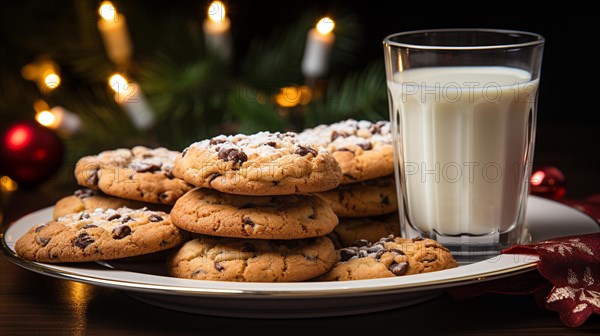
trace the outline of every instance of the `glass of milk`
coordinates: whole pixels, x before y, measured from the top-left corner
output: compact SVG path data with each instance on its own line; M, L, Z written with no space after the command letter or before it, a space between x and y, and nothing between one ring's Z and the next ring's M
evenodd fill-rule
M524 228L524 222L535 135L537 91L539 83L544 38L536 34L516 31L481 29L442 29L405 32L391 35L383 40L391 123L395 142L396 182L404 218L402 230L405 237L421 236L436 239L451 249L456 257L466 262L487 258L512 245L527 242L528 236Z

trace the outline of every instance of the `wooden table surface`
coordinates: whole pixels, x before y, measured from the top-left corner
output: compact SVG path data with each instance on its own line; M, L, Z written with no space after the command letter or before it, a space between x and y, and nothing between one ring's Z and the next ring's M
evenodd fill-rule
M397 335L424 334L444 335L457 334L479 335L485 334L524 335L578 335L591 334L600 335L600 316L593 315L584 326L574 329L566 328L559 319L557 313L539 309L532 296L516 296L488 294L464 301L455 301L446 294L424 303L390 311L348 317L290 320L259 320L212 317L178 312L152 306L136 301L121 291L50 278L18 267L2 256L0 260L0 335L172 335L176 334L217 335L291 334L324 333L328 330L336 330L335 334L346 335L391 333ZM13 196L5 220L10 222L28 213L52 204L66 193L46 188L34 191L18 190ZM542 164L557 162L559 167L573 165L572 154L584 150L562 145L557 149L554 145L554 137L546 137L546 146L542 136L541 149L538 142L537 157L541 158ZM598 167L579 164L565 172L567 177L572 176L582 181L579 187L575 184L570 186L576 195L588 194L588 190L600 191L598 187Z

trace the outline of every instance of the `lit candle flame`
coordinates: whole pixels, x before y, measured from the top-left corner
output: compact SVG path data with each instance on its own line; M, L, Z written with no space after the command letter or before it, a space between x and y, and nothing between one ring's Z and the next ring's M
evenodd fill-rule
M47 111L42 111L36 114L36 119L38 123L46 127L53 128L52 126L55 125L56 121L56 117L52 112L45 110Z
M319 33L323 35L329 34L334 28L335 27L335 23L332 19L328 17L324 17L317 23L316 28Z
M213 1L209 7L207 12L208 14L209 19L214 22L224 22L226 14L226 10L224 5L223 2L219 1Z
M105 1L101 3L101 4L98 11L100 15L104 20L111 21L115 21L117 14L116 8L114 6L110 1Z
M60 85L61 81L60 77L58 75L54 73L49 73L51 74L46 75L44 79L44 83L48 88L53 89L54 89Z
M125 89L126 84L127 86L127 81L122 75L117 73L118 74L113 74L109 79L109 85L113 91L118 93Z

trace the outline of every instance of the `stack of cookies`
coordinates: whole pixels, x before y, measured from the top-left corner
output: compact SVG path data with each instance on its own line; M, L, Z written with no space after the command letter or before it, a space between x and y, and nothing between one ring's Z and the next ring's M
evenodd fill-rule
M304 141L325 147L331 153L340 166L343 176L341 184L338 188L317 194L325 200L333 209L340 219L340 223L330 236L338 249L350 246L359 239L375 242L390 234L399 235L398 204L395 185L392 139L389 122L381 121L374 123L367 121L358 121L350 119L329 125L322 125L304 131L298 135Z
M79 262L105 260L143 255L182 246L172 253L167 263L168 271L175 277L210 280L268 282L364 279L427 272L457 266L448 250L432 240L394 238L399 232L390 123L347 120L336 124L319 126L299 134L262 132L252 135L219 136L192 144L181 153L163 148L151 149L144 147L107 151L80 159L75 168L76 181L84 188L61 200L55 205L53 221L33 227L15 243L15 250L21 257L42 262Z
M325 191L337 187L342 178L339 166L331 154L322 147L300 141L294 133L277 133L262 132L252 135L220 136L192 144L177 158L173 171L175 176L198 187L186 194L177 201L171 212L172 221L177 227L200 236L183 245L168 262L172 276L197 279L214 280L267 282L304 281L321 275L330 270L337 260L333 243L325 235L331 232L338 223L337 217L331 208L322 198L311 194Z

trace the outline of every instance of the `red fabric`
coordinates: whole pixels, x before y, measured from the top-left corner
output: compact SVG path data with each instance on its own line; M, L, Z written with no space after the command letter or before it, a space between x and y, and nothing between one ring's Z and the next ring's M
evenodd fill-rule
M600 314L600 233L560 238L527 245L518 245L503 251L503 253L537 255L540 259L537 268L540 274L554 286L546 298L546 308L558 312L562 321L568 326L573 327L582 325L592 313Z
M517 245L503 251L504 254L516 254L537 255L540 259L537 265L537 270L506 278L470 285L452 288L448 292L456 299L468 299L475 296L487 293L512 294L520 295L531 294L535 296L539 306L550 310L557 311L563 323L570 327L576 327L582 325L592 313L600 314L600 233L559 238L526 245Z

